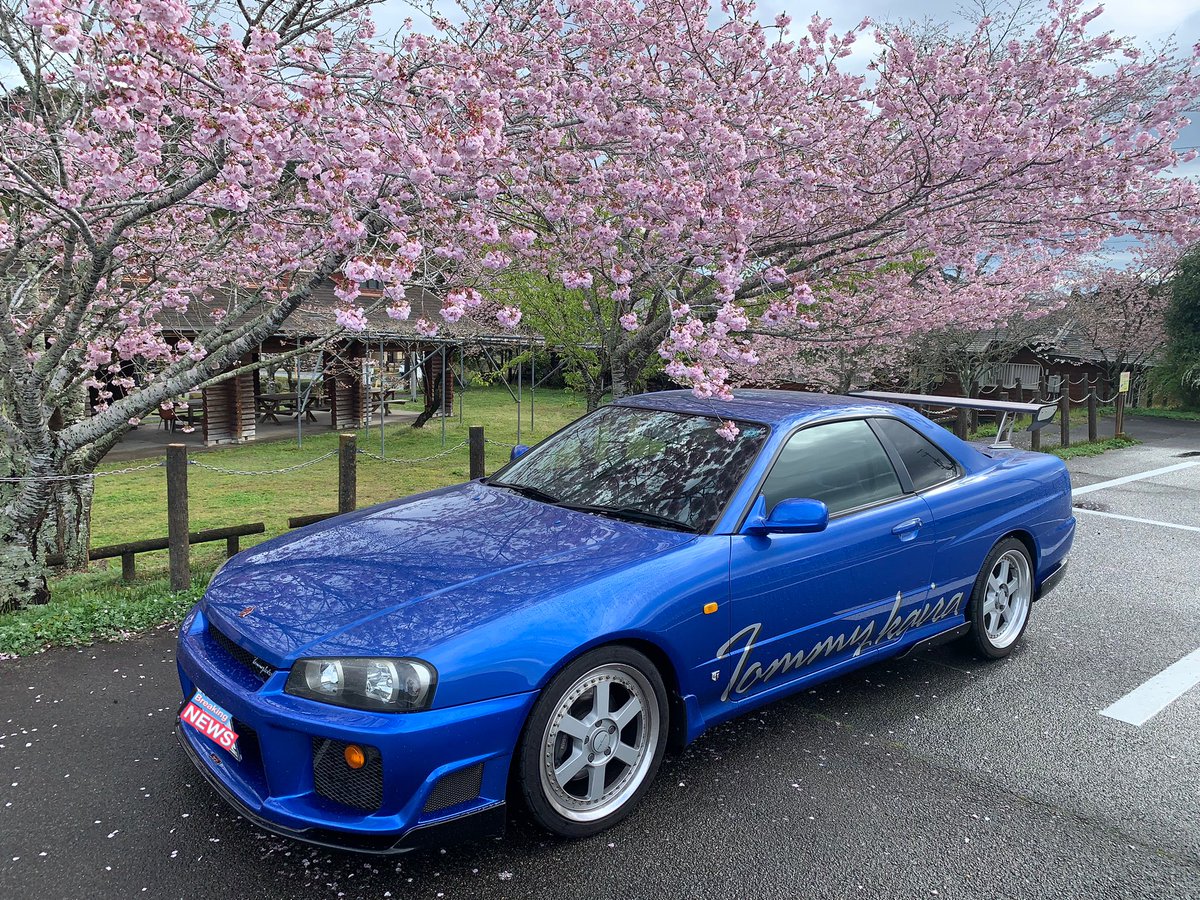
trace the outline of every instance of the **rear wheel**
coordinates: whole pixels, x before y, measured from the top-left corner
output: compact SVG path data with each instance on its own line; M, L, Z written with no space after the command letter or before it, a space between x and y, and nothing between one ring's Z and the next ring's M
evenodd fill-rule
M1027 626L1033 595L1033 570L1028 549L1022 542L1014 538L1006 538L997 544L989 554L980 572L973 590L968 616L971 627L971 636L978 651L985 657L995 659L1004 657L1010 654Z
M608 828L630 813L649 787L661 763L666 743L668 710L665 685L653 662L630 647L614 646L591 651L569 665L551 681L534 707L522 738L519 763L520 783L523 798L537 822L552 832L569 837L584 837Z

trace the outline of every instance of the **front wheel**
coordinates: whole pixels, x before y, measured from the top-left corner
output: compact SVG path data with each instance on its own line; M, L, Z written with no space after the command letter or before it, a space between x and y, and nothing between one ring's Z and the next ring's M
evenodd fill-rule
M571 663L550 682L534 707L521 740L518 774L523 797L535 820L550 831L566 837L584 837L606 829L630 813L648 789L660 765L665 750L668 712L665 684L655 666L644 655L628 647L614 646L593 650Z
M971 627L971 636L978 651L987 658L998 659L1009 655L1027 626L1033 595L1033 570L1028 550L1022 542L1014 538L1006 538L997 544L989 554L980 572L973 590L968 617Z

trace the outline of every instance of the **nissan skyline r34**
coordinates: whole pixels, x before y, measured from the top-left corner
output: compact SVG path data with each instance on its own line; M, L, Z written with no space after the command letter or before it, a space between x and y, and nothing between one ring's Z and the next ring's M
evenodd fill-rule
M719 403L678 391L628 397L574 422L489 477L356 511L263 543L228 560L182 625L177 657L184 698L177 729L183 748L219 793L248 819L275 833L330 846L385 853L501 831L508 801L522 802L540 825L561 836L590 836L627 816L649 790L668 745L683 746L717 723L854 669L948 640L961 638L986 658L1005 657L1025 632L1033 605L1063 576L1075 528L1067 469L1053 456L1003 447L979 449L884 395L838 396L751 390ZM1053 408L964 401L1010 413L1033 412L1035 428L1052 417Z

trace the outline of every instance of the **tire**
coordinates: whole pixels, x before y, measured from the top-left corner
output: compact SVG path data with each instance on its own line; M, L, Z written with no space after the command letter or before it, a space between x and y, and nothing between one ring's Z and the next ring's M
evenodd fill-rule
M978 652L986 659L1006 658L1012 652L1027 626L1033 598L1033 568L1028 549L1021 541L1014 538L1004 538L992 548L981 569L972 592L967 618L971 626L969 637Z
M667 738L668 713L667 694L661 674L648 658L631 648L617 645L595 649L576 659L551 680L534 706L521 739L518 763L518 778L522 799L537 823L553 833L570 838L588 837L617 823L633 811L650 786L662 762Z

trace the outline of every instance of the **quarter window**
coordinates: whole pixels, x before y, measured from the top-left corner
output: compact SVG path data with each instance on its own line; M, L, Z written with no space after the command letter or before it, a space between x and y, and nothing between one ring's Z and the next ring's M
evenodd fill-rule
M957 466L946 454L908 425L898 420L881 418L873 421L899 453L912 480L914 490L919 491L947 481L957 475Z
M768 514L781 499L808 498L824 501L831 515L902 495L900 482L886 452L865 420L849 420L810 427L799 431L788 440L763 486Z

